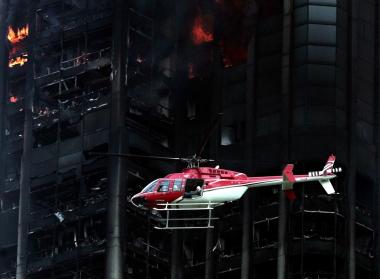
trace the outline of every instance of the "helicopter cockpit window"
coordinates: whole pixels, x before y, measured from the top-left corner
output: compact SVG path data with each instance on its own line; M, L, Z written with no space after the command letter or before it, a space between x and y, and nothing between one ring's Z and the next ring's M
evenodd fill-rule
M182 185L182 180L180 179L175 179L174 182L173 187L173 191L181 191Z
M154 192L153 191L154 189L157 184L157 181L159 180L155 180L153 181L146 186L142 191L142 193Z
M157 192L167 192L169 190L169 186L170 182L169 180L164 180L162 181L161 181L157 190Z

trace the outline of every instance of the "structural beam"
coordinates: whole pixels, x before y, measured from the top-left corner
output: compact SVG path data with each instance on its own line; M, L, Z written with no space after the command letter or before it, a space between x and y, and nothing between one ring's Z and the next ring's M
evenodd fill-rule
M170 3L172 3L175 14L175 20L173 23L172 27L175 32L176 50L174 81L175 79L174 90L174 113L175 117L174 122L174 148L178 156L186 156L189 146L184 129L187 117L186 112L186 84L188 80L187 73L187 64L185 55L187 32L185 23L189 16L188 10L192 1L174 0ZM184 253L183 248L183 232L180 230L174 230L172 235L171 246L171 279L180 279L184 277L183 256ZM178 163L177 168L181 167Z
M28 9L29 36L28 36L27 41L28 61L25 66L26 73L26 77L24 103L24 121L23 144L23 152L21 162L20 184L19 205L18 228L17 253L16 272L16 279L23 279L27 278L28 246L28 236L30 205L31 164L32 160L33 142L33 136L32 132L33 126L33 103L35 90L34 77L34 54L35 22L34 18L35 14L35 1L32 1Z
M291 70L290 59L292 35L292 20L293 8L291 0L283 0L283 12L282 57L281 86L282 114L281 112L282 120L281 138L282 150L282 158L285 162L289 161L291 153L290 132L291 106L290 100L291 90ZM277 268L277 279L284 279L287 277L286 260L287 234L287 222L288 216L287 212L288 204L284 192L280 190L279 193L279 213L278 236Z
M182 279L183 277L183 232L180 230L174 230L172 235L171 244L171 279Z
M247 52L247 70L246 74L247 78L246 101L246 142L245 151L246 173L251 175L254 170L254 159L255 155L254 146L254 138L256 126L256 104L255 100L256 78L256 27L257 21L256 12L257 14L256 5L256 0L251 0L252 4L255 8L254 12L252 15L253 33L248 45ZM242 217L242 251L241 274L241 278L244 279L252 278L253 270L253 247L252 243L254 232L254 224L252 211L254 207L252 204L252 196L255 194L250 190L243 196Z
M252 251L253 245L252 247L253 233L254 233L253 229L252 208L253 210L252 201L252 191L247 191L243 198L242 226L242 251L241 255L242 259L241 266L241 279L247 279L252 278Z
M127 31L127 11L128 1L122 0L114 0L114 16L112 36L112 81L111 104L110 129L109 152L116 153L126 153L128 147L125 120L127 109L126 74L126 61L127 41L126 37ZM108 279L120 279L124 278L125 256L125 222L126 200L127 167L125 158L119 157L110 157L108 193L107 214L106 277Z
M0 67L1 71L0 80L0 132L0 159L3 163L5 159L5 125L5 121L7 97L8 63L7 37L8 23L7 19L8 13L8 5L9 0L5 0L0 2ZM3 189L4 178L5 180L4 173L6 164L2 164L0 167L0 193Z
M358 70L356 66L358 61L358 55L357 42L359 41L358 34L358 16L359 0L350 0L348 10L349 24L348 61L349 61L348 66L347 85L348 91L347 111L348 127L348 148L347 152L348 156L348 170L349 168L347 184L345 188L346 208L345 207L346 227L346 268L346 278L350 279L354 279L356 276L355 233L355 210L356 198L355 187L357 166L356 161L356 148L357 144L356 137L356 126L357 120L356 105L357 99L356 95L359 89L357 80L358 74Z
M0 192L3 192L4 188L5 174L6 159L5 140L5 122L6 108L7 88L7 84L8 76L7 78L8 66L8 53L6 45L7 45L7 35L8 25L7 21L9 0L5 0L0 2L0 70L2 74L0 76L0 160L4 163L0 165ZM4 261L0 255L0 269L4 268ZM0 218L0 227L7 226L2 222L2 218Z
M286 274L287 270L286 267L287 233L287 222L288 212L287 207L288 209L287 202L285 192L280 190L279 193L279 213L278 236L278 242L277 275L277 279L284 279L288 276Z
M206 236L206 243L205 264L205 279L214 279L215 277L215 269L216 271L215 264L216 264L215 253L213 250L215 243L214 245L215 231L216 227L215 225L215 229L207 229Z
M380 48L380 4L378 0L375 3L375 64L375 94L376 102L375 106L376 112L375 122L376 126L375 140L376 150L376 172L374 206L375 212L374 216L375 230L378 233L375 233L374 246L375 244L375 258L374 265L375 269L373 278L380 278L380 212Z

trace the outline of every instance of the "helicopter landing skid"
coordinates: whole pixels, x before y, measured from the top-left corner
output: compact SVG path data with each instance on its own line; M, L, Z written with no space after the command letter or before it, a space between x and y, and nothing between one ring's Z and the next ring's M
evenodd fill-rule
M152 208L160 213L164 213L165 217L155 219L158 221L159 225L158 225L153 228L160 230L175 230L198 229L210 229L214 228L213 221L220 218L213 217L213 209L221 203L213 203L209 202L207 203L168 203L158 204L159 208Z

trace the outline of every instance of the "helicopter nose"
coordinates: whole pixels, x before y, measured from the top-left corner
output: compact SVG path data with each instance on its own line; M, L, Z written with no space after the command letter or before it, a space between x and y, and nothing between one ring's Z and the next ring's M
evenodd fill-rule
M131 198L131 202L134 206L139 207L145 207L147 203L147 201L145 197L141 196L138 194L136 195L135 195Z

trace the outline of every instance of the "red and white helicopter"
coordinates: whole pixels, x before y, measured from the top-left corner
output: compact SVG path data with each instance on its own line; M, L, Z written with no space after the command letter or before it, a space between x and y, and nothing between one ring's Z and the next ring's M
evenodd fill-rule
M336 193L330 181L330 180L336 177L336 173L341 172L342 168L334 168L335 156L330 154L325 165L321 171L312 171L307 174L293 175L294 164L287 164L283 170L281 176L272 176L250 177L243 173L219 168L219 166L215 167L199 167L204 163L214 162L214 160L200 158L195 155L187 158L180 158L127 154L105 153L91 153L101 155L145 159L179 161L187 163L188 167L181 172L169 174L162 178L157 179L151 182L138 193L131 198L130 202L137 207L160 212L166 212L166 218L159 219L165 225L156 227L158 229L182 229L213 228L211 221L218 218L212 217L212 210L216 207L225 203L235 201L241 198L248 189L254 188L267 187L279 185L281 190L284 191L289 199L295 199L295 195L293 191L293 183L313 182L318 181L329 195ZM200 226L187 226L170 225L171 220L176 224L180 221L206 221L206 225ZM218 119L216 119L208 135L203 142L198 154L202 153L213 130L215 129ZM193 213L197 211L204 211L208 211L207 217L194 217ZM175 211L178 213L189 213L190 217L180 217L176 216Z
M308 182L318 181L322 186L328 195L336 192L330 181L330 180L336 177L335 173L343 171L341 168L334 168L335 156L330 155L322 171L312 171L307 174L293 175L293 164L287 164L283 170L282 176L274 176L250 177L243 173L237 172L216 167L199 167L199 163L210 161L206 159L188 158L172 158L175 159L186 160L190 163L190 167L184 169L182 172L169 174L163 178L157 179L148 184L142 191L131 198L131 202L136 206L151 209L158 208L164 204L175 205L187 204L188 205L193 204L198 206L211 204L212 207L240 199L247 190L252 188L267 187L276 185L280 185L282 190L286 193L289 199L294 199L293 186L294 183Z
M295 199L293 188L294 183L319 182L328 195L336 193L330 181L330 180L336 177L336 173L341 172L342 168L334 168L335 159L335 155L330 155L325 165L321 171L312 171L307 174L293 175L294 164L287 164L283 170L281 176L272 176L250 177L243 173L230 170L222 169L218 167L199 167L203 163L214 162L214 160L206 159L202 159L196 156L185 158L180 158L127 154L97 153L102 155L161 160L165 160L180 161L188 163L188 167L181 172L168 174L163 178L156 179L143 188L141 192L134 195L129 201L138 208L152 210L161 217L159 219L164 226L156 226L157 229L190 229L213 228L212 220L219 219L212 216L212 210L217 206L240 199L248 189L258 188L263 187L280 186L280 190L285 191L287 197L291 200ZM178 225L178 221L206 221L206 225L183 226L171 225L172 220ZM202 216L194 217L192 213L196 211L208 211L206 217ZM184 213L188 212L191 216L178 218L173 211ZM166 218L161 218L163 212L166 213Z

